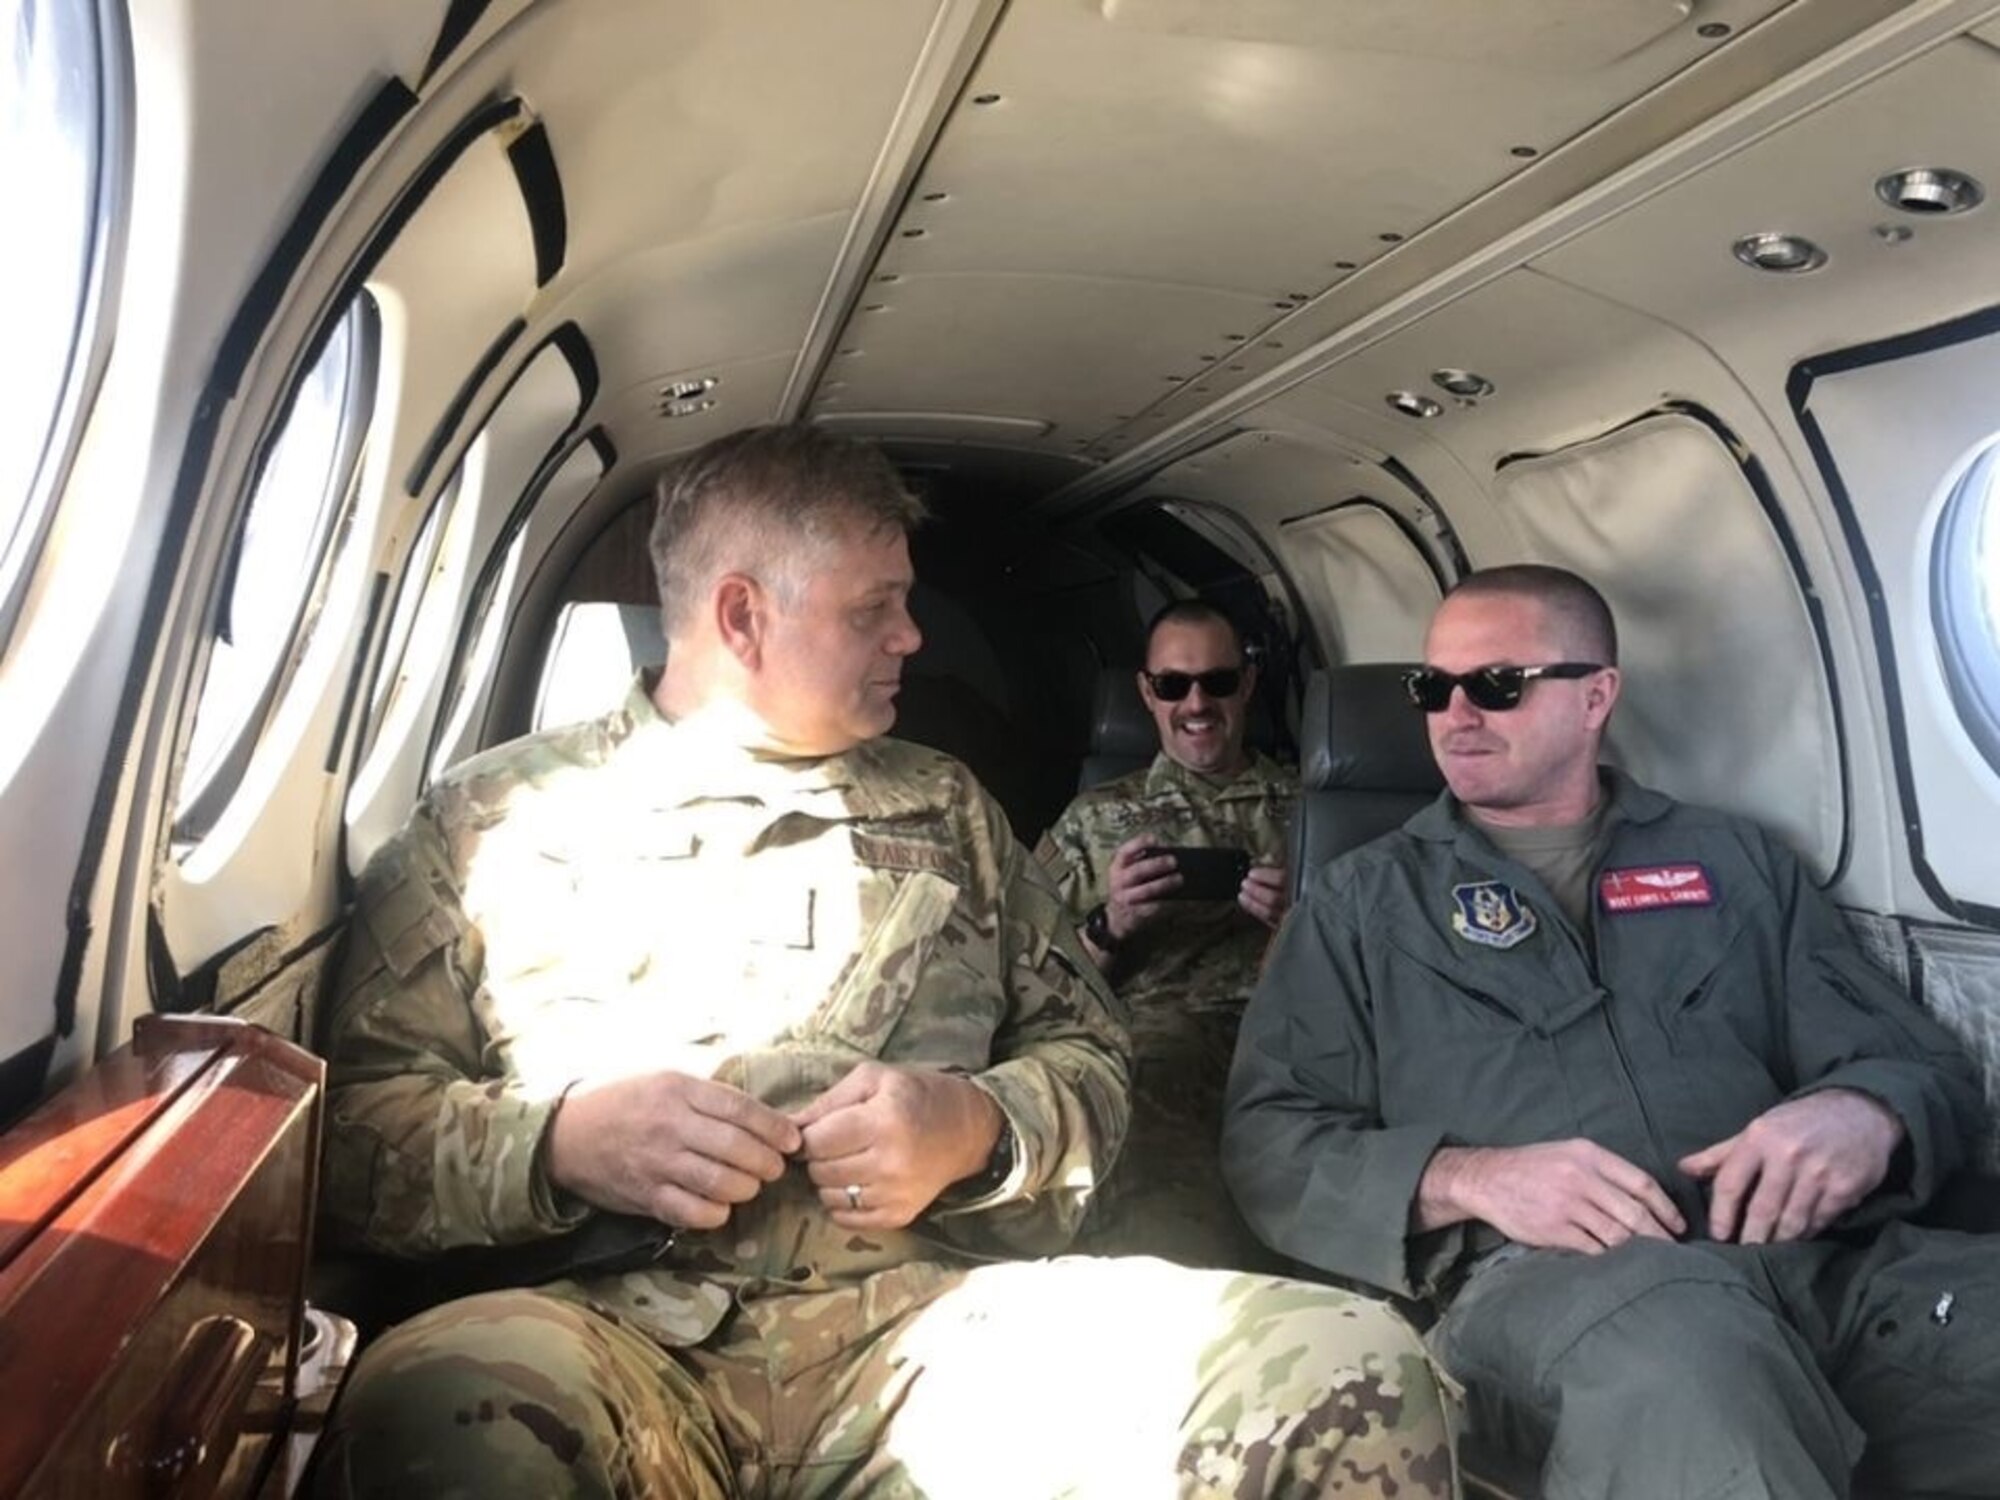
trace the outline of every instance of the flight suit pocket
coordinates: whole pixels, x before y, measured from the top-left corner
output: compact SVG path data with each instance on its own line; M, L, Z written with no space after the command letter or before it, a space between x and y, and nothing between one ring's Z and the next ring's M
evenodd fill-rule
M933 944L948 921L958 899L961 887L941 874L918 870L902 876L892 899L842 973L813 1021L812 1030L871 1056L880 1055L903 1016L925 972Z

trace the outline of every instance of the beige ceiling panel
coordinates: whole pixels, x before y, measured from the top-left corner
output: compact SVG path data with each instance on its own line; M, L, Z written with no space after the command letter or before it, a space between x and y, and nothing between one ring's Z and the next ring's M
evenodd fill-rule
M1334 46L1348 50L1476 60L1501 60L1543 71L1602 67L1685 22L1695 9L1691 0L1543 0L1536 4L1496 4L1491 0L1310 0L1238 0L1226 5L1207 0L1100 0L1100 11L1108 21L1183 35Z
M884 264L905 272L1048 269L1231 289L1276 301L1291 293L1317 293L1345 274L1336 262L1364 263L1390 248L1379 236L1411 234L1522 169L1513 147L1547 151L1711 49L1686 26L1604 68L1570 74L1527 73L1502 55L1421 56L1364 50L1337 28L1301 21L1296 37L1266 41L1149 30L1108 20L1092 5L1046 1L1012 7L936 148L902 228L925 233L892 240ZM1585 9L1568 4L1506 7L1518 27ZM1606 9L1659 15L1677 6L1627 2ZM1238 16L1244 6L1201 6L1200 10ZM1734 11L1776 10L1775 0Z
M578 287L564 280L551 289L564 295L538 312L552 321L570 317L587 329L608 384L656 375L700 374L714 366L781 352L792 356L805 333L845 227L845 217L824 217L815 220L769 224L635 250Z
M1537 268L1659 316L1724 348L1753 378L1776 377L1797 358L1934 322L2000 298L2000 221L1991 205L1947 220L1895 212L1876 197L1873 185L1880 174L1912 165L1946 166L1970 173L2000 191L2000 54L1961 39L1924 54L1536 260ZM1730 246L1738 236L1766 231L1804 234L1828 252L1828 265L1809 274L1785 276L1751 270L1734 260ZM1892 244L1876 232L1879 225L1910 238Z
M1068 448L1139 410L1186 373L1200 368L1187 352L1215 340L1255 306L1251 299L1195 289L1092 278L969 276L916 278L879 288L878 311L858 315L828 370L814 413L853 411L950 412L1053 422L1047 441Z
M1348 420L1318 402L1365 414L1368 437L1392 452L1429 439L1448 444L1477 476L1489 476L1500 459L1528 447L1547 450L1607 430L1678 393L1668 381L1649 385L1643 361L1628 380L1607 378L1603 371L1631 363L1669 333L1651 319L1531 271L1515 271L1324 370L1270 405L1324 423ZM1476 375L1492 386L1491 393L1469 398L1454 395L1434 378L1452 371ZM1431 419L1415 419L1392 408L1388 398L1399 391L1435 400L1439 413Z
M588 267L641 246L705 239L720 231L851 211L874 165L935 12L938 0L844 0L838 5L800 4L795 0L589 1L590 23L579 25L578 5L551 5L518 43L517 86L547 125L569 203L572 261Z

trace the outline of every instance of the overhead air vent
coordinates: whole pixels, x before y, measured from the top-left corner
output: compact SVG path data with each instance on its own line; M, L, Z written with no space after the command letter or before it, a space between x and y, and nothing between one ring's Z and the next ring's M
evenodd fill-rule
M1976 207L1984 200L1984 190L1980 183L1966 174L1951 169L1920 167L1905 169L1884 175L1875 184L1876 195L1884 202L1902 211L1923 216L1940 216L1964 212Z
M1433 371L1431 378L1435 385L1456 397L1467 400L1474 400L1493 394L1495 387L1491 381L1472 371L1449 367Z
M656 411L662 418L677 418L691 416L714 408L717 403L709 394L717 385L717 377L705 376L674 380L665 383L658 389Z
M1400 413L1421 420L1434 418L1442 413L1443 407L1432 398L1412 391L1398 390L1386 394L1384 398L1386 403Z

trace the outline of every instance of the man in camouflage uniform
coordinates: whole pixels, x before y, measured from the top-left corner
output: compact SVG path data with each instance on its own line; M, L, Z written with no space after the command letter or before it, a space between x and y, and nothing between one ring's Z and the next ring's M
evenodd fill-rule
M1133 1118L1122 1162L1094 1205L1078 1247L1106 1253L1153 1253L1191 1265L1251 1268L1273 1261L1244 1226L1221 1178L1217 1157L1224 1087L1239 1020L1267 944L1287 909L1286 828L1299 789L1295 773L1246 746L1246 719L1257 675L1228 616L1208 604L1188 599L1167 605L1150 624L1138 688L1159 732L1160 750L1149 767L1086 790L1073 801L1036 848L1089 952L1130 1010L1134 1058ZM1244 849L1254 863L1232 900L1183 900L1173 860L1153 851L1174 845Z
M1290 1281L1089 1258L1007 1263L1063 1249L1115 1152L1127 1118L1126 1039L1112 998L1072 942L1055 895L968 771L942 755L886 739L902 662L917 646L905 532L921 513L879 454L804 428L767 428L726 437L683 460L663 479L654 542L670 645L667 667L606 719L501 746L446 776L365 873L333 1024L325 1213L342 1240L404 1257L623 1229L644 1254L448 1303L391 1331L364 1355L322 1451L320 1493L341 1496L1138 1496L1446 1495L1456 1483L1440 1393L1418 1342L1383 1305Z

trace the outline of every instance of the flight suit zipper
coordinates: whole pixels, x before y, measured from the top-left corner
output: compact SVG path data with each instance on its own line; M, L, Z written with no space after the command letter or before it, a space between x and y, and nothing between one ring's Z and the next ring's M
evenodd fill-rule
M1558 903L1549 898L1543 904L1552 922L1562 934L1585 969L1604 1021L1621 1080L1626 1087L1640 1119L1652 1160L1650 1170L1663 1189L1668 1190L1671 1169L1666 1157L1665 1145L1632 1067L1615 1009L1615 996L1601 983L1601 964L1594 927L1588 945Z

